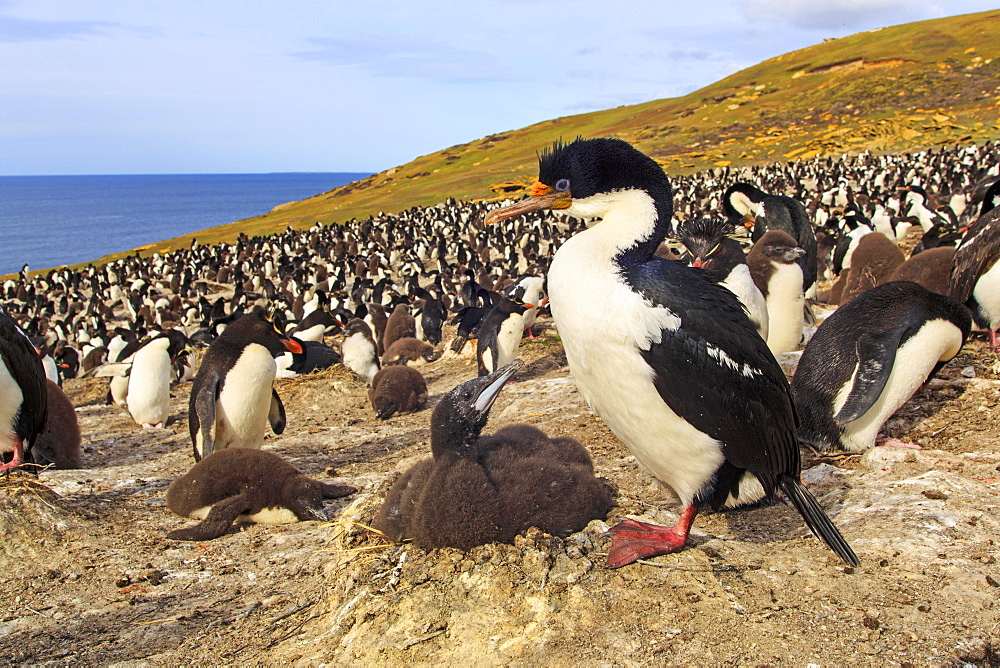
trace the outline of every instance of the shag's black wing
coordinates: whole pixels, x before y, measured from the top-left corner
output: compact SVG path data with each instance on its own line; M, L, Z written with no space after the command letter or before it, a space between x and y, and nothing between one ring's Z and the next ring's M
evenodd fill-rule
M709 281L702 273L673 261L654 258L642 264L624 268L621 273L629 285L653 305L666 307L682 321L678 329L663 329L661 341L641 353L654 372L654 382L659 394L671 409L699 430L720 441L726 460L735 467L753 472L770 488L779 474L799 474L800 460L796 434L797 418L788 384L780 367L733 294Z

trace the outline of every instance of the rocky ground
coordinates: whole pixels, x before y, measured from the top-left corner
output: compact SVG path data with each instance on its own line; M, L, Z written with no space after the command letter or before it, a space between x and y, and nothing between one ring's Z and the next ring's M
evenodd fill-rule
M1000 359L977 337L932 385L902 408L886 427L891 436L920 443L922 450L881 447L862 455L806 455L804 477L862 559L861 568L849 568L805 529L795 512L779 504L698 517L688 549L617 570L604 569L606 523L598 521L564 540L531 530L512 545L489 544L466 553L389 544L367 527L396 473L428 453L429 409L376 422L364 386L344 369L277 383L288 413L288 429L264 444L309 475L355 485L360 493L329 505L334 521L278 526L251 525L204 544L170 541L165 533L188 523L165 507L165 488L193 464L187 432L187 385L174 389L172 420L165 430L141 430L122 409L104 405L105 379L68 381L85 436L85 469L0 480L0 570L0 663L52 665L391 664L824 665L997 665L1000 652L1000 526L1000 421L997 417ZM608 524L625 515L659 523L674 523L678 508L583 403L573 386L556 336L522 344L523 369L495 406L487 432L509 422L532 422L550 434L575 436L590 449L599 473L619 490ZM422 368L434 402L451 387L476 374L473 360L445 357Z

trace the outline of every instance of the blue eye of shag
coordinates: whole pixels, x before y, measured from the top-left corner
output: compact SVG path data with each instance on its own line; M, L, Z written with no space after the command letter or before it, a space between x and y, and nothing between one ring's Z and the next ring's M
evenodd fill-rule
M567 179L561 179L555 183L555 189L558 191L563 192L568 190L570 186L570 181Z

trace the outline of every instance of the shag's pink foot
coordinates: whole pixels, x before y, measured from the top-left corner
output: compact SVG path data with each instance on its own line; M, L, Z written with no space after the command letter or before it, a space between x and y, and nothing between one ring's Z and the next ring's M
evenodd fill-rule
M883 446L898 447L914 449L923 449L920 445L914 443L902 441L898 439L892 438L882 434L878 434L875 441L875 446Z
M0 464L0 471L9 471L15 469L23 464L24 446L20 438L13 436L13 442L14 448L13 453L13 457L10 462L4 464Z
M998 335L997 330L990 329L989 334L990 346L995 350L1000 349L1000 344L998 344Z
M531 340L538 339L533 333L532 329L529 327L525 328L523 333L522 338L527 338Z
M142 423L141 427L144 429L165 429L165 422L151 423Z
M688 533L697 511L693 505L684 509L676 526L672 528L626 519L609 529L605 535L611 535L612 543L606 564L607 568L618 568L637 561L636 560L680 551L687 542Z

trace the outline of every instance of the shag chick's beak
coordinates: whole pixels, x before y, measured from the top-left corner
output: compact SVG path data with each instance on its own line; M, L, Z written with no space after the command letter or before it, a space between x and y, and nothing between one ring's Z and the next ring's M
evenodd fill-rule
M570 191L557 191L552 187L537 181L532 187L530 196L510 206L491 211L486 218L486 224L490 225L505 219L518 215L546 209L568 209L572 204L572 196Z
M486 381L487 385L474 400L473 405L474 410L481 414L488 412L498 397L508 379L525 364L522 359L516 359L481 380Z

